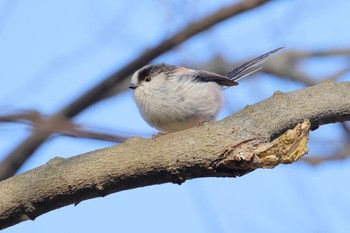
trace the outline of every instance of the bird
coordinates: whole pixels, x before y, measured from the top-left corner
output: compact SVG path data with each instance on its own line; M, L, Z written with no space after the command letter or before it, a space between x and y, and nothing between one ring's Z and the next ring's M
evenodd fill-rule
M237 86L239 80L261 69L263 64L271 54L273 54L284 47L280 47L264 54L244 63L228 72L226 75L222 75L204 70L197 70L179 66L162 63L146 65L138 70L132 75L129 88L133 90L133 96L139 111L144 120L152 127L158 130L162 134L172 133L201 125L206 122L215 121L218 114L221 109L223 99L222 90L226 87Z

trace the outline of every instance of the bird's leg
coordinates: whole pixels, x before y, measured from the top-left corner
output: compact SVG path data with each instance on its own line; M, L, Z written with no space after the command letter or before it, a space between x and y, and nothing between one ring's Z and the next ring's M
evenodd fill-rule
M156 140L158 138L166 134L167 133L159 132L157 133L152 135L152 139Z

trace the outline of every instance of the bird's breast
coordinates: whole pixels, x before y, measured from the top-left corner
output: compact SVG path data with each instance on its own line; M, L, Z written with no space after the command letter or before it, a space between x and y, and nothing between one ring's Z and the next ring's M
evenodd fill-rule
M203 123L203 122L215 120L216 116L221 109L222 101L221 87L217 84L213 82L203 83L196 83L192 82L183 85L171 86L168 88L159 89L150 91L144 90L137 88L134 93L134 97L140 112L142 116L148 124L163 132L172 132L196 126Z

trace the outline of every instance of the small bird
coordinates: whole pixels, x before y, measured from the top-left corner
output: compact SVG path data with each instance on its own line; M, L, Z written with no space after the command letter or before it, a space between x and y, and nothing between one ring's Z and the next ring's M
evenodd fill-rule
M151 65L147 65L136 71L132 76L129 88L134 90L134 98L140 113L146 122L151 126L163 133L170 133L201 125L205 122L214 121L222 106L222 89L226 86L234 86L238 85L237 81L261 69L262 63L266 61L268 56L283 48L282 47L273 50L247 62L230 71L225 76L202 70L189 69L184 67L165 64L164 63Z

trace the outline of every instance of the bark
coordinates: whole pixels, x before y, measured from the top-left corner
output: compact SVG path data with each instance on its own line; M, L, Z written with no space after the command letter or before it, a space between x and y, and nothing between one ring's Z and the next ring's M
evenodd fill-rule
M338 83L326 82L315 86L288 93L277 92L270 98L254 105L246 107L239 112L221 121L213 123L207 123L201 126L152 139L146 139L134 137L119 145L91 152L66 159L62 158L54 158L44 165L24 173L0 182L0 228L5 228L25 220L34 219L38 216L52 210L88 199L107 195L118 191L162 183L171 182L180 184L186 180L199 177L234 177L243 175L259 168L271 168L281 163L290 163L295 161L307 152L308 129L315 129L320 125L335 122L342 122L350 119L350 82Z

